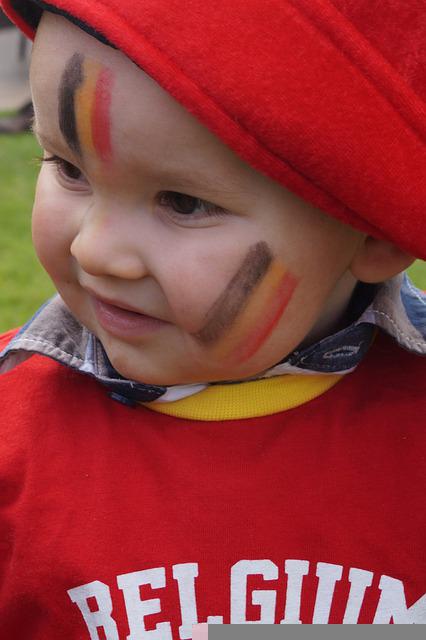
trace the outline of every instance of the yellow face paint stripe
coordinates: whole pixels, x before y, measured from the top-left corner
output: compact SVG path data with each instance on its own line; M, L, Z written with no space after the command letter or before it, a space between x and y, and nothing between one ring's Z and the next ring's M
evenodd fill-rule
M85 59L83 66L84 81L81 87L77 89L75 97L75 104L77 127L77 131L81 147L84 153L94 155L96 152L93 138L92 123L92 115L95 103L95 98L97 81L102 68L100 64L92 60Z
M291 298L298 281L290 272L286 272L282 277L276 289L271 295L270 303L265 303L266 313L261 309L254 327L249 333L237 346L233 351L231 356L234 361L244 361L251 357L266 341L281 318Z

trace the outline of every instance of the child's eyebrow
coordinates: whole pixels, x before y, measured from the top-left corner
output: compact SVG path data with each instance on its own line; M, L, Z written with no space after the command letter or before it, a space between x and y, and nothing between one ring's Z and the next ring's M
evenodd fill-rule
M209 178L205 175L195 171L191 171L191 178L184 176L179 176L176 172L169 170L163 171L158 171L158 178L165 182L172 184L174 188L196 193L201 193L210 197L214 198L222 194L231 198L248 194L240 187L242 186L231 181L231 187L218 178L217 180ZM42 147L54 150L59 145L55 144L54 138L50 138L47 132L42 131L35 117L31 129Z
M58 110L59 128L69 148L81 159L83 154L80 143L76 113L75 102L76 93L84 81L84 55L75 52L67 62L60 81L58 91ZM169 182L183 191L198 193L214 198L222 194L229 197L240 196L247 193L241 189L241 185L227 176L225 181L213 178L196 170L192 169L189 176L179 175L180 171L174 168L158 168L157 175L161 181ZM34 118L32 130L42 146L53 149L57 147L47 133L41 130Z
M191 171L191 177L181 176L171 171L159 172L159 176L166 181L172 183L183 190L191 191L196 193L201 191L204 194L209 194L213 197L219 196L223 194L227 196L239 196L246 192L241 189L241 185L231 184L234 188L229 188L229 185L225 185L220 179L215 180L199 172Z

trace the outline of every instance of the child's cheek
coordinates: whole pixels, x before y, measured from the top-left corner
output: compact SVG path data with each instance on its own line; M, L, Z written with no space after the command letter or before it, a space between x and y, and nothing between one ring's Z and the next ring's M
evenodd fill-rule
M64 194L63 190L48 178L47 172L52 168L44 167L41 172L38 181L32 216L32 234L35 250L40 261L53 279L60 277L69 269L70 259L70 245L75 234L77 221L73 206L72 197Z
M292 297L298 283L298 278L275 257L266 242L259 242L249 248L242 264L209 310L202 326L193 336L201 345L209 351L210 356L230 365L240 365L256 355L269 338L280 321Z

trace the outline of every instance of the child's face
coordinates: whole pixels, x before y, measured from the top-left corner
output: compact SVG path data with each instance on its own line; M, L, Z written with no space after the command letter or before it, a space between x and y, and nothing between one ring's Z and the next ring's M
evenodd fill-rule
M271 367L317 330L326 317L330 328L337 322L355 284L349 268L362 235L332 219L248 166L144 73L119 52L105 46L59 16L44 15L34 49L31 77L36 116L36 129L47 156L58 156L61 161L45 163L39 177L33 217L33 236L38 255L72 313L101 340L113 365L123 376L157 385L246 378ZM131 308L136 314L116 307Z

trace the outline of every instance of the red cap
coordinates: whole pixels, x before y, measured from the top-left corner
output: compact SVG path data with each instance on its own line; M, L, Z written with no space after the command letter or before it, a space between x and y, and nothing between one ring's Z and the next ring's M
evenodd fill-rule
M425 0L257 0L85 0L53 0L49 4L36 0L0 0L5 12L29 37L33 36L43 8L63 14L98 37L119 48L248 163L330 215L369 234L386 239L418 257L426 259L426 17Z

